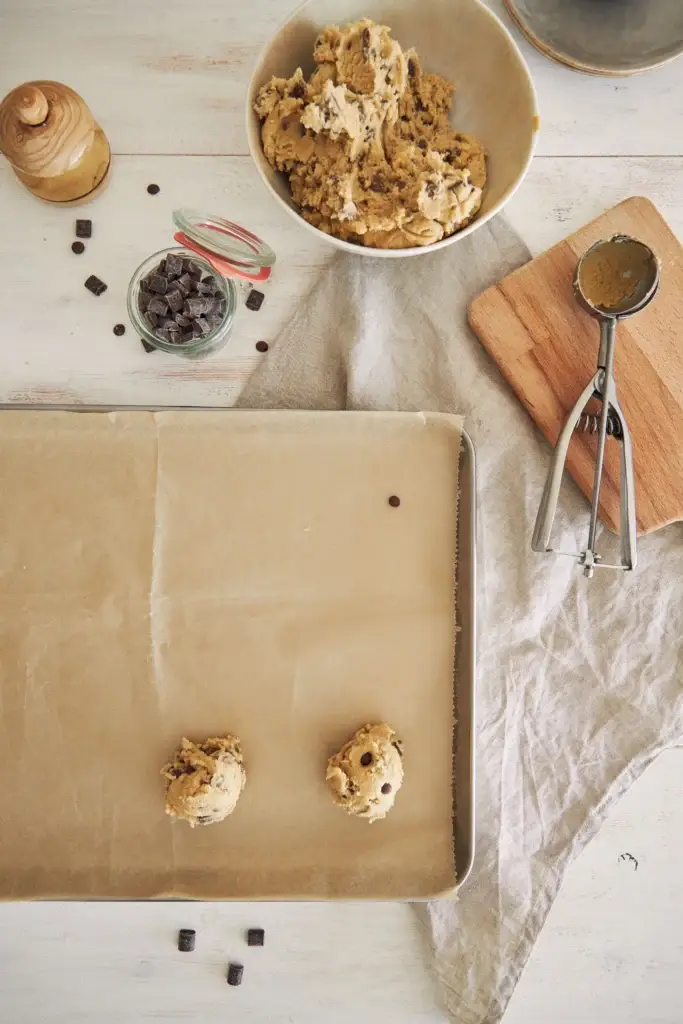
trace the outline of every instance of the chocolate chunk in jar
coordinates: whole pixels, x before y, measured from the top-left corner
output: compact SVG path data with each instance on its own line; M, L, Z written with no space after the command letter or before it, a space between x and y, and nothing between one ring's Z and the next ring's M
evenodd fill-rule
M148 313L152 313L159 316L162 316L166 314L168 310L168 303L165 297L157 295L151 297L147 305L147 309Z
M173 313L177 313L182 310L184 302L184 297L182 293L179 289L174 289L166 293L165 297L169 307Z
M185 298L189 296L193 288L193 280L189 273L185 272L174 282Z
M162 295L166 293L168 289L168 278L162 274L158 272L149 276L149 284L150 290Z
M183 272L183 258L177 254L169 253L166 259L166 273L169 278L179 278Z

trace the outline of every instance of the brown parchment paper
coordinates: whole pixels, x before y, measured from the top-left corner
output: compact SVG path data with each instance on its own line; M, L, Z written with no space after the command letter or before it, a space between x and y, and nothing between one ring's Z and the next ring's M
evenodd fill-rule
M0 412L0 742L0 897L405 898L427 897L453 887L452 782L454 596L460 419L434 414L187 412L62 413L47 411ZM235 814L219 825L193 829L164 815L161 767L183 735L198 739L231 731L241 736L249 775ZM324 784L325 761L361 723L389 721L405 740L405 782L390 817L373 825L349 817L331 803ZM398 509L388 505L392 493L402 499Z

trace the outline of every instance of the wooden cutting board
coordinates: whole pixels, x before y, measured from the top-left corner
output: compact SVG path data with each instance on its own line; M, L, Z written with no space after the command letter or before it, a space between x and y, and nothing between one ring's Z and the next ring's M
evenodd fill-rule
M578 259L593 242L620 233L631 235L652 247L662 263L661 285L655 298L644 311L618 323L615 364L618 396L632 436L638 532L642 535L683 517L683 248L652 203L644 197L632 197L611 209L473 300L469 309L470 324L548 441L554 445L570 409L596 370L600 325L579 307L573 295L572 282ZM619 443L609 438L601 494L601 519L611 530L619 530ZM570 448L566 467L584 494L590 499L597 439L589 434L575 434Z

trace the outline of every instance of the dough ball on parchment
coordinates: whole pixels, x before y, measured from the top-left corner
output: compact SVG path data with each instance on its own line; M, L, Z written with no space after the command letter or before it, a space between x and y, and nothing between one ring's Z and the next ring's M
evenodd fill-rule
M361 727L338 753L329 758L326 774L326 781L335 803L344 808L350 814L366 818L371 822L385 817L394 804L395 797L403 782L402 745L393 728L385 723Z
M240 741L235 736L227 735L222 737L209 738L202 743L196 744L185 738L173 759L162 770L162 774L167 780L165 810L171 816L183 819L192 827L220 822L233 812L246 782L246 775Z

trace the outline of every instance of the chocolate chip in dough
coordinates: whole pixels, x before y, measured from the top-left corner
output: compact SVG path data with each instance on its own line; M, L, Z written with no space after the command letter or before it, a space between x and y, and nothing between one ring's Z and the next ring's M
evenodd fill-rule
M74 241L71 246L72 252L76 254L82 254L85 250L85 246L83 242L79 241Z
M77 219L75 226L76 238L90 238L92 235L92 221L88 219Z
M392 791L392 787L390 783L384 783L381 788L381 792L386 795L388 794Z
M228 966L227 981L228 985L237 986L242 983L243 973L244 970L243 965L232 963Z
M101 295L107 288L106 284L94 275L90 275L84 283L86 288L93 294L97 296Z
M360 759L360 764L364 767L368 767L372 762L373 758L371 752L365 752Z
M248 946L264 946L264 940L265 936L264 929L260 928L250 928L247 932L247 942Z
M258 311L263 303L265 297L263 293L255 289L253 289L250 293L246 301L246 307L253 311Z
M180 929L178 936L178 950L182 952L192 952L195 948L196 933L194 929Z

